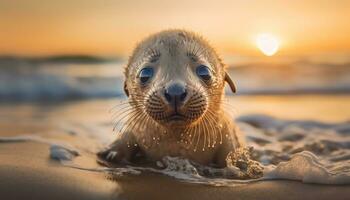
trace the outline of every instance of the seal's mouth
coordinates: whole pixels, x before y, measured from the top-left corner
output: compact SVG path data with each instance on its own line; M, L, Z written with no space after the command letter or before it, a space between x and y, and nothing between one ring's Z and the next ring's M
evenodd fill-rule
M174 113L168 116L168 121L186 121L186 116L183 115L177 112Z

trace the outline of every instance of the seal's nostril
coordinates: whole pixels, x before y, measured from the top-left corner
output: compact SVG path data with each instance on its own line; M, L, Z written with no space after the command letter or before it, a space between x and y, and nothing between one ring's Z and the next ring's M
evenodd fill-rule
M187 95L187 91L185 91L181 94L180 99L182 101L184 101Z
M166 91L165 91L164 95L167 101L170 103L172 98L170 94Z

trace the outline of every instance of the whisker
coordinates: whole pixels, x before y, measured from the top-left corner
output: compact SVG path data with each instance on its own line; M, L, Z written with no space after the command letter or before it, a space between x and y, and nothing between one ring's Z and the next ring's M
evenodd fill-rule
M211 132L208 127L208 123L210 123L206 121L208 121L206 115L204 115L203 118L204 122L203 122L206 132L207 132L209 137L208 138L208 147L211 147L211 136L212 138Z
M116 119L119 121L115 122L114 128L113 126L113 131L115 131L115 130L119 123L120 125L121 121L132 114L133 115L136 111L137 113L137 111L133 109L134 110L130 110L130 112L124 112L121 116L120 114L120 118Z
M208 113L207 117L212 120L209 120L209 123L212 128L213 132L213 134L215 137L214 145L216 145L217 139L218 137L217 134L218 136L217 132L217 128L215 123L216 121L212 115L211 113Z
M130 116L129 117L122 127L122 128L118 130L123 133L123 132L128 130L128 127L134 123L138 122L137 121L137 118L139 118L141 111L136 111Z
M195 151L197 151L197 149L200 139L201 134L199 134L201 133L197 134L198 130L197 127L198 129L198 123L195 128L196 135L198 135L197 142L195 146L194 152Z

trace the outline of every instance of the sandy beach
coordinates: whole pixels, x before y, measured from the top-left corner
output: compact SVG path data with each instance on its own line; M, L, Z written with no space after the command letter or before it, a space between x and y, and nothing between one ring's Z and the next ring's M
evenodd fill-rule
M187 183L164 175L152 173L142 173L138 175L125 174L121 176L113 175L109 173L83 170L68 167L63 165L58 161L50 158L50 145L44 142L22 141L3 142L0 142L0 191L1 199L128 199L347 199L350 194L350 186L346 185L338 186L332 185L306 184L296 181L277 180L238 184L234 186L211 186L199 184ZM94 131L106 132L112 137L111 127L108 121L108 110L115 101L109 100L91 100L87 101L79 101L62 104L53 104L43 105L27 103L19 105L9 104L1 104L0 137L10 137L26 135L36 135L49 140L62 141L83 149L89 149L92 140L97 140L98 135L106 133L88 134ZM345 109L349 106L345 102L350 98L346 96L333 97L335 98L321 97L270 97L266 104L270 104L271 115L278 113L279 108L287 105L291 108L314 99L321 103L327 99L329 106L334 112L334 116L330 115L328 121L340 121L345 120L348 114ZM246 113L259 112L254 101L264 104L261 98L239 97L231 101L239 107L249 103L252 107L247 106L236 115L241 115ZM76 163L87 168L97 168L101 167L96 163L96 159L92 154L77 157ZM312 119L312 116L300 116L296 110L283 117ZM326 112L325 108L314 103L313 107L309 109L319 113ZM322 120L327 120L324 115L315 115L313 119ZM339 107L338 111L334 111L332 106ZM90 126L81 126L85 124Z

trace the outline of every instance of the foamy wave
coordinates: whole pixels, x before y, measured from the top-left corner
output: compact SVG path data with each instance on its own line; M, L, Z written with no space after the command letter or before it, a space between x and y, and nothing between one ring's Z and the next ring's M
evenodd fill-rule
M67 63L49 64L38 64L33 66L27 63L12 67L10 66L0 68L0 99L5 100L55 100L81 98L112 97L123 95L124 93L122 89L123 82L122 73L122 68L120 62L111 62L113 63L91 64L71 64Z
M238 118L239 124L242 130L246 135L249 145L252 145L255 149L253 158L270 167L265 172L265 178L283 179L298 180L307 183L334 184L350 184L350 122L336 123L325 123L307 120L283 120L264 115L249 115Z
M123 81L121 77L70 77L58 75L44 74L40 75L36 74L23 76L21 75L11 76L13 75L0 74L0 98L4 100L7 99L36 100L54 100L78 98L107 97L119 96L124 94L121 87Z
M0 100L56 100L78 98L112 97L123 95L123 63L119 62L88 63L82 64L66 62L30 62L23 60L16 62L2 62L0 57ZM349 63L334 65L324 65L317 63L302 63L275 64L277 63L255 63L238 67L229 68L229 72L237 85L238 90L238 94L279 94L312 93L350 93L350 76ZM284 78L288 75L288 79Z
M345 171L334 171L327 169L326 165L320 163L320 158L319 158L310 152L305 151L293 155L290 161L282 162L275 167L266 170L264 177L266 179L281 179L294 180L301 181L305 183L333 184L350 184L350 173ZM343 167L349 168L349 166L343 165Z

